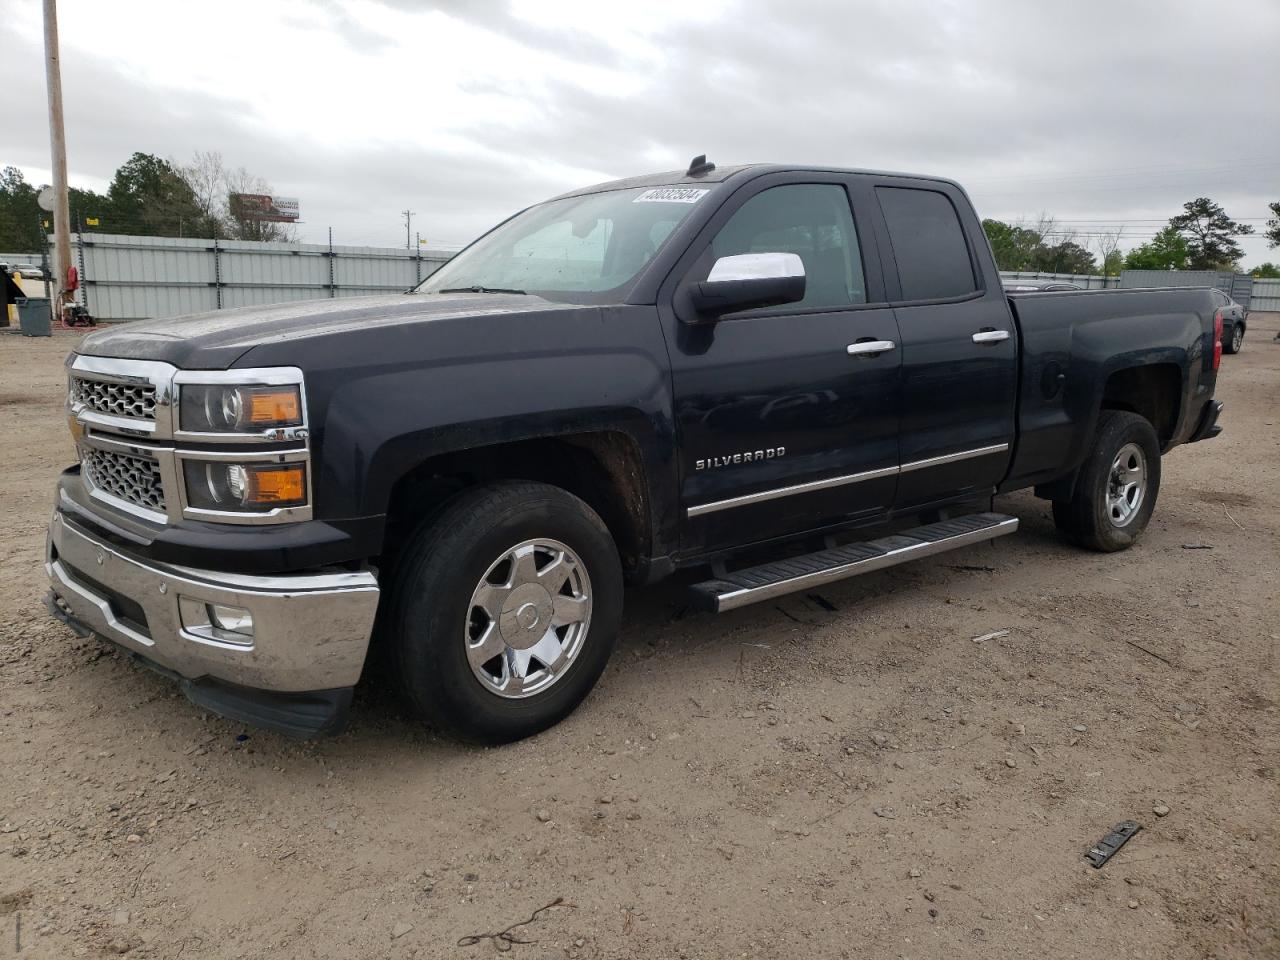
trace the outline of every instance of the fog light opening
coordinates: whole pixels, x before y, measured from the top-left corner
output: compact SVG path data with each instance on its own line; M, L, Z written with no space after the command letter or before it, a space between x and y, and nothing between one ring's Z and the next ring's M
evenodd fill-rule
M187 597L179 596L179 607L182 626L186 632L197 638L244 646L253 646L255 627L253 617L249 610L231 605L211 603Z
M254 623L252 615L247 609L227 605L215 604L208 604L209 616L213 626L224 631L240 634L252 638L254 633Z

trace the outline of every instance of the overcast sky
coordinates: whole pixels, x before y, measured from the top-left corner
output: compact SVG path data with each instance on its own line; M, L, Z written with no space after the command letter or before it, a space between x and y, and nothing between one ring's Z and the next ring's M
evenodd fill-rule
M115 168L135 150L185 161L197 150L219 150L230 166L244 166L302 204L301 239L320 241L332 225L336 243L402 245L404 208L415 210L414 227L432 244L461 244L520 207L574 186L684 165L699 152L722 164L757 161L813 163L943 174L965 182L984 217L1037 219L1042 211L1086 235L1123 222L1125 247L1146 238L1188 199L1207 195L1261 230L1270 201L1280 200L1280 0L1244 0L1223 6L1188 0L1080 0L1072 4L990 0L888 0L881 2L654 0L623 5L590 0L443 0L221 0L217 3L63 0L59 4L71 184L103 190ZM37 184L50 178L40 7L38 0L0 0L0 165L16 164ZM1255 236L1245 239L1246 265L1280 257Z

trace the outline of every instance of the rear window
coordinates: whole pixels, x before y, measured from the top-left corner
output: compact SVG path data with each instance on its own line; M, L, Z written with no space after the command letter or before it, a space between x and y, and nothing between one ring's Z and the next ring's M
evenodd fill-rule
M901 294L903 300L942 299L972 294L977 288L968 246L957 214L949 198L940 192L924 189L879 187L876 192L887 223L902 289Z

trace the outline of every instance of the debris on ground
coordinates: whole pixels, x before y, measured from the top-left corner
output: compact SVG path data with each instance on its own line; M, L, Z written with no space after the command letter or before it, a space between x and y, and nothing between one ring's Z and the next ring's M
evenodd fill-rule
M972 642L979 644L992 640L1002 638L1009 635L1010 630L999 630L972 638Z
M1136 821L1128 820L1117 824L1112 830L1084 854L1085 859L1096 869L1100 868L1133 836L1142 829Z
M542 913L557 907L576 909L576 904L566 903L563 897L557 898L534 911L528 920L517 922L500 931L464 936L457 941L457 946L474 946L485 940L490 940L499 952L507 952L514 944L532 944L538 941L519 939L511 933L518 928L532 924L537 921Z

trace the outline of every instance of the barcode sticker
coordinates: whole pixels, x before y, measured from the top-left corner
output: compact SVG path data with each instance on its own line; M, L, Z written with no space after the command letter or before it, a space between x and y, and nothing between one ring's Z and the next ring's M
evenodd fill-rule
M649 202L681 203L690 204L697 203L710 189L702 188L662 187L648 190L633 199L634 203Z

